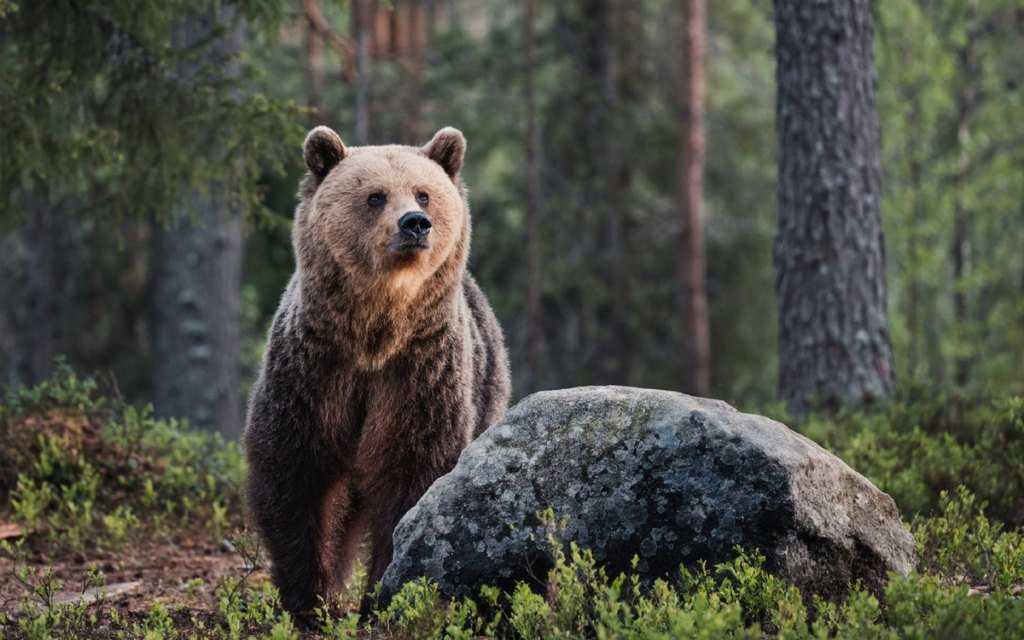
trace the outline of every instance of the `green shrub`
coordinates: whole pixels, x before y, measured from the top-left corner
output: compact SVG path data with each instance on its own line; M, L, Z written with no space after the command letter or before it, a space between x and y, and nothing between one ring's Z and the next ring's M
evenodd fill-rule
M642 581L635 571L610 577L588 550L551 541L554 564L540 593L523 583L506 592L488 586L474 598L446 601L435 584L424 578L408 584L369 621L352 612L362 582L315 612L322 638L497 638L634 639L779 637L789 639L1024 638L1024 536L1020 530L1024 463L1024 400L968 401L957 396L915 397L903 395L881 410L807 420L801 428L891 493L910 516L920 561L916 574L892 579L880 599L855 585L842 601L806 600L795 587L768 573L759 554L739 549L731 562L682 570L673 580ZM140 535L169 533L183 522L219 536L239 522L240 488L245 466L238 446L172 420L155 420L150 411L99 398L95 383L62 367L56 379L9 395L0 412L0 453L16 472L8 488L10 514L29 527L43 531L53 546L118 545ZM253 578L262 564L256 544L243 535L234 545L244 560L245 574L218 583L208 618L157 603L146 612L129 616L103 602L59 604L54 595L66 587L44 568L29 569L24 541L0 543L0 551L14 560L14 579L23 585L23 602L17 616L0 615L3 633L26 638L81 637L102 620L111 637L170 638L299 638L295 620L281 609L278 594L265 578ZM565 527L546 516L553 537ZM92 571L81 589L103 580Z
M893 497L906 517L939 513L942 492L952 492L963 484L986 505L986 514L1014 527L1024 525L1024 398L1016 397L999 399L970 397L927 389L904 389L885 406L873 411L846 412L830 418L812 417L795 427L822 445L826 447Z
M888 628L898 633L895 637L918 638L954 638L966 640L975 639L1024 638L1024 605L1019 598L1003 592L983 597L969 595L967 586L949 587L942 578L931 576L913 576L893 579L886 591L886 606L885 622Z
M44 531L54 543L79 548L89 539L114 547L139 534L149 535L188 525L203 528L219 539L229 527L240 522L241 488L245 465L239 445L223 441L217 434L193 430L175 420L155 420L150 407L139 408L98 396L96 383L60 365L54 378L34 387L8 392L0 413L0 457L15 480L0 488L0 494L8 493L11 516L30 529Z
M916 519L913 528L919 556L919 570L938 576L945 576L948 581L990 588L996 591L1006 591L1024 586L1024 538L1019 531L1005 531L1000 523L989 520L984 514L984 507L966 487L959 487L953 495L942 492L940 499L941 514L937 517Z

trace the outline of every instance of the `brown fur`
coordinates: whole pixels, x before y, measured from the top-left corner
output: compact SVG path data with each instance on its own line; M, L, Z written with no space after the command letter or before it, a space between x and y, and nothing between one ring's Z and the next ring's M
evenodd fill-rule
M273 576L287 608L301 612L345 585L364 533L369 532L371 551L368 576L372 586L391 560L393 527L436 478L450 470L469 441L504 413L509 393L507 362L501 330L484 296L466 270L470 235L469 207L459 176L465 145L461 132L444 128L423 148L397 146L346 148L334 132L319 126L308 135L303 152L310 172L300 190L293 237L297 265L272 326L260 376L250 397L246 442L250 471L248 497L251 513L273 561ZM393 251L400 216L422 209L430 219L429 249L408 253ZM369 194L387 193L386 207L368 207ZM422 207L415 199L420 192L429 193L430 203Z

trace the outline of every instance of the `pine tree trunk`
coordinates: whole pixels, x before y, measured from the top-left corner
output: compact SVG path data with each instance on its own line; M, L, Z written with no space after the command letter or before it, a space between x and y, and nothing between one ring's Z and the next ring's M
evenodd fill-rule
M710 341L705 280L706 274L702 212L703 204L703 174L705 150L703 116L705 88L704 73L704 59L706 24L706 0L682 0L682 48L680 64L680 100L682 113L680 159L679 199L682 216L682 234L680 250L679 275L682 305L684 365L683 390L702 396L710 395Z
M775 0L777 74L778 190L778 231L774 249L780 317L779 356L779 393L797 415L813 408L833 410L841 406L870 403L887 395L892 387L892 358L886 302L886 266L880 207L881 199L878 115L876 109L871 0L840 2L807 2L803 0Z
M62 277L67 275L59 261L64 252L58 243L69 228L77 224L77 220L56 220L59 208L51 205L46 195L32 192L22 193L18 201L25 220L21 227L5 235L0 242L0 299L4 300L0 308L0 363L3 367L3 377L0 383L16 387L38 384L50 375L58 352L58 320L61 316L58 306Z
M963 348L969 334L970 324L968 299L965 279L969 272L971 259L970 216L966 200L967 179L971 161L968 148L972 118L977 107L978 95L977 79L978 73L975 26L977 18L977 0L969 0L968 7L967 41L958 52L961 83L957 96L956 142L958 151L957 168L954 185L955 194L954 221L951 249L954 293L953 304L958 338L957 345L959 350ZM971 362L968 356L960 354L955 360L955 383L959 386L965 386L969 382Z
M584 168L582 199L579 205L575 263L581 266L590 262L603 248L599 232L610 193L610 141L606 133L610 122L613 91L611 63L612 48L610 40L612 0L584 0L578 5L581 24L579 61L581 73L578 80L585 102L581 105L583 118L578 122L580 146L588 165ZM575 360L582 365L577 375L583 384L607 380L613 370L608 361L609 354L606 345L606 327L599 307L600 293L594 290L605 285L599 278L600 284L595 283L580 290L579 319L579 357Z
M312 19L307 19L305 34L306 63L305 67L308 105L314 112L310 115L315 125L326 121L323 102L324 76L324 41L313 23ZM314 6L313 10L319 12L319 8L315 6L318 0L304 0L304 4ZM307 14L312 12L307 8Z
M921 269L919 233L922 226L922 175L923 169L919 149L912 147L907 150L910 157L909 170L912 197L910 202L912 227L909 231L907 248L908 262L906 305L907 324L909 335L907 371L911 379L916 379L919 360L919 345L921 340L920 313ZM908 131L919 133L917 124L920 120L920 97L916 94L909 98L913 105L906 124ZM912 144L916 144L923 137L911 136Z
M408 0L401 6L405 10L401 13L404 34L402 56L407 72L407 77L403 91L405 95L402 116L402 141L413 145L421 143L423 138L422 123L424 100L422 89L422 80L425 62L426 42L424 34L426 25L423 4L418 0Z
M534 27L535 23L535 0L523 0L522 31L524 62L524 104L526 121L524 135L524 166L526 193L526 205L525 210L527 279L526 296L526 326L527 392L539 389L543 343L540 302L541 284L538 222L540 201L539 138L535 85L534 81L536 68Z
M371 59L373 48L373 21L375 10L373 0L352 0L352 24L356 45L355 144L360 145L368 144L370 135L370 111Z
M242 211L219 196L217 185L211 185L208 193L193 192L175 207L173 225L169 228L158 227L154 235L154 405L159 416L187 418L194 426L218 431L229 438L238 438L242 427L242 405L239 375L241 270L243 253L242 230ZM182 27L183 38L199 38L219 26L230 30L217 51L229 73L237 73L236 55L243 47L244 27L233 19L233 10L225 8L212 15L191 17Z
M648 87L644 79L644 54L648 46L644 31L645 4L627 0L613 0L611 8L611 23L615 26L609 39L612 46L608 94L612 113L609 128L608 204L606 208L605 279L612 294L607 297L610 326L605 335L609 366L603 374L609 383L627 385L634 381L635 341L631 333L631 316L634 306L633 266L629 249L633 215L637 206L634 190L634 180L637 170L633 136L630 130L629 115L642 106Z

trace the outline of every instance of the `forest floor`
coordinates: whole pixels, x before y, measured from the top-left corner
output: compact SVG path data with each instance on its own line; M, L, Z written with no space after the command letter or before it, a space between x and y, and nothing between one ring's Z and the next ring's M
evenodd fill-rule
M118 630L146 627L156 604L166 610L177 628L204 626L214 628L224 619L218 603L223 592L239 586L254 588L270 582L264 567L255 567L226 540L219 545L211 542L206 531L183 531L163 542L141 541L129 543L113 551L95 549L69 550L47 544L41 536L30 534L26 537L25 553L17 560L0 556L0 614L13 623L24 613L26 601L43 609L59 606L87 605L91 619L75 630L75 637L92 638L115 637ZM0 521L0 537L17 538L20 527ZM21 637L16 624L11 624L7 638ZM97 570L102 573L102 586L92 577Z
M268 565L254 537L244 532L244 458L238 445L170 420L156 420L148 408L136 408L98 395L95 383L66 371L55 380L8 396L0 406L0 640L67 638L217 639L396 638L562 638L783 637L792 639L847 638L1024 638L1024 398L894 402L884 410L804 422L802 432L832 449L895 497L917 542L918 568L909 577L894 577L879 598L855 584L842 602L806 601L799 591L770 574L757 553L742 552L732 562L685 571L648 589L637 576L607 576L586 553L557 561L541 594L522 584L511 590L482 589L478 598L447 602L430 581L411 581L382 609L362 619L355 612L364 579L301 621L285 612L265 570Z

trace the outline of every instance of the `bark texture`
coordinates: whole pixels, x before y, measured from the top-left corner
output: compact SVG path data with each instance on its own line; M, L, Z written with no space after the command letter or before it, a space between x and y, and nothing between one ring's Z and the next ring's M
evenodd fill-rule
M876 108L871 1L838 2L775 0L777 74L778 188L778 232L774 248L780 316L780 395L798 415L813 407L828 409L868 403L889 393L892 385L892 353L886 304L885 256L880 207L879 121Z
M706 286L706 268L702 214L703 204L703 176L705 149L703 106L705 93L704 62L706 24L706 5L704 0L682 0L682 56L680 67L680 98L682 117L680 155L679 201L682 218L682 231L679 268L683 323L683 340L685 361L683 387L685 391L704 396L710 395L710 338Z
M242 214L239 207L221 197L217 185L211 185L207 192L192 191L176 208L173 226L156 230L154 262L154 402L156 413L161 416L186 418L195 426L216 430L231 439L239 438L242 428L242 404L239 373L241 268L243 255ZM234 18L234 10L222 9L211 14L192 18L182 28L183 38L200 38L219 25L230 30L217 52L231 73L244 39L244 29Z
M67 273L61 259L69 254L69 247L59 242L72 226L66 219L63 226L57 224L57 213L44 195L33 193L21 194L20 202L25 218L22 228L0 237L0 311L0 364L4 371L0 383L16 387L37 384L50 375L58 349L58 321L60 314L59 301Z

